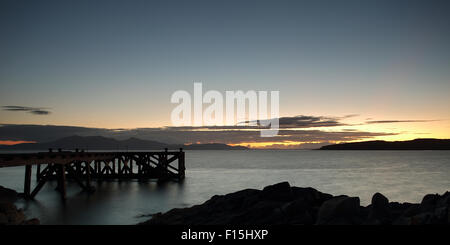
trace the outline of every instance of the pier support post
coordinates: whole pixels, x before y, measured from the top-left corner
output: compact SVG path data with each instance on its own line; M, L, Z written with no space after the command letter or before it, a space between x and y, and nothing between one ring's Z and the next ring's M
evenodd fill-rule
M181 147L180 150L180 155L178 161L178 177L180 180L185 178L185 151L184 153Z
M58 190L60 191L62 199L66 199L66 182L65 165L63 164L59 164L57 174L59 175L57 176L58 182Z
M31 179L32 169L32 165L26 165L25 168L25 175L24 192L26 198L30 197L31 185Z
M118 168L117 175L119 179L120 182L122 175L122 158L121 156L116 159L118 159L118 163L117 170Z
M85 162L86 166L86 175L87 189L88 187L91 191L93 189L91 185L91 173L90 162L88 161Z
M80 161L76 161L75 163L76 169L76 175L81 176L82 174L81 167L81 163Z
M129 159L129 172L130 170L129 175L132 176L133 172L133 159L131 156Z
M112 164L112 174L115 175L116 173L115 159L113 159L111 160Z

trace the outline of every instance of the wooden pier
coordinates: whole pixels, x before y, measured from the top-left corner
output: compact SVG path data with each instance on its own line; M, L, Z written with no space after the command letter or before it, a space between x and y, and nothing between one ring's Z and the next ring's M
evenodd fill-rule
M57 189L61 194L62 198L66 199L66 179L74 180L82 189L90 192L95 190L91 185L91 181L95 180L112 179L136 179L140 180L157 179L161 181L174 180L178 181L184 179L185 175L185 154L181 148L179 151L168 151L166 148L165 151L157 152L82 152L77 151L73 152L60 151L54 152L32 153L16 154L0 154L0 167L25 166L24 196L28 198L34 198L47 181L57 179ZM33 189L31 188L32 170L33 165L37 166L36 176L37 184ZM176 161L178 166L173 166Z

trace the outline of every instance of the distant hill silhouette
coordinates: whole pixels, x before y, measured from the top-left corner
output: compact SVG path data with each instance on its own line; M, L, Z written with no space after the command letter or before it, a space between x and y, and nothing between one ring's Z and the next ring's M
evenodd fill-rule
M450 139L414 139L416 140L404 141L395 141L391 142L385 141L372 141L360 142L337 144L324 146L319 149L322 150L450 150Z
M120 140L99 136L70 136L49 142L37 143L26 143L14 145L0 146L0 150L35 150L46 151L50 148L56 150L60 148L64 150L82 149L87 150L116 150L120 151L127 150L161 150L165 148L174 149L181 148L191 150L219 150L242 149L248 149L245 147L235 147L224 144L194 144L190 145L172 144L167 144L155 141L138 139L133 137L125 140Z

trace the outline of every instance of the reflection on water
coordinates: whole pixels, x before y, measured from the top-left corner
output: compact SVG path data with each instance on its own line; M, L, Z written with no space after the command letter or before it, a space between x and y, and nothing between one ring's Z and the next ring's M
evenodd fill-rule
M169 182L161 185L155 182L123 181L114 181L92 182L97 190L92 194L84 193L75 182L68 182L67 202L62 202L56 190L56 182L49 182L39 193L34 201L18 200L17 205L23 208L29 217L39 217L42 224L134 224L150 218L146 215L201 203L216 194L224 194L246 188L261 188L267 185L283 181L288 181L295 186L310 186L324 192L335 194L346 194L360 197L363 204L369 203L373 193L381 192L393 201L419 202L426 193L442 193L450 189L450 151L274 151L186 151L186 180L182 183ZM0 185L23 192L24 167L0 168Z

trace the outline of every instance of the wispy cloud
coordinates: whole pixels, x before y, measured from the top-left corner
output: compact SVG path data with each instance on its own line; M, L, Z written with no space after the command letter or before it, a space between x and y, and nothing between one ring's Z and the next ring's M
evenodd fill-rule
M349 115L346 115L342 117L320 116L313 116L301 115L290 117L279 117L279 124L280 128L304 128L325 127L346 126L350 125L345 123L341 122L342 120L353 117L358 116L357 114L353 114ZM259 120L255 121L245 121L240 124L245 124L255 123L258 125L264 124L271 121L268 120Z
M35 115L47 115L51 113L48 109L49 108L30 107L20 106L13 106L10 105L6 106L2 106L3 110L7 111L20 112L28 112Z
M287 129L294 128L307 128L326 127L345 126L350 125L339 121L353 116L355 115L350 115L342 117L311 116L299 115L300 116L287 117L283 117L279 118L279 127ZM267 125L266 122L270 122L270 120L257 120L255 121L246 121L240 122L236 125L224 126L190 126L170 127L166 127L166 129L171 130L199 130L203 129L216 130L228 130L251 129L259 129L268 128L271 126L262 126Z
M369 121L366 121L366 124L375 124L392 123L408 123L425 122L430 122L439 121L437 120L373 120Z

